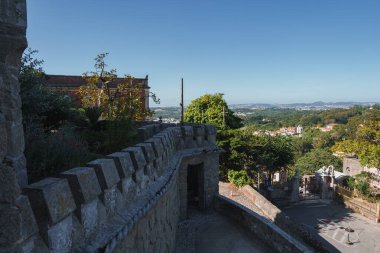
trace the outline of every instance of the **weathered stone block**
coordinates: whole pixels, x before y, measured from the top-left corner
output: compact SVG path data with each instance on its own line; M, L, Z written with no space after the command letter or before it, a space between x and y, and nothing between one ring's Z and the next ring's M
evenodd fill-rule
M26 239L30 237L31 235L39 233L38 232L38 227L29 201L28 197L24 195L20 195L16 200L16 204L19 209L21 217L21 239L25 240Z
M94 168L100 185L102 190L107 189L109 189L116 185L120 180L114 161L111 159L97 159L87 164L87 166L92 167Z
M0 161L0 202L4 203L5 202L10 203L14 202L21 192L20 188L17 182L17 178L16 176L15 169L11 167L4 164Z
M130 147L122 150L123 152L127 152L130 154L132 161L133 164L135 168L135 171L142 169L144 169L144 167L147 163L143 151L141 147Z
M4 246L9 245L14 242L20 239L21 235L21 230L22 230L21 226L22 220L20 210L16 207L10 204L0 204L0 229L1 227L0 234L0 246Z
M154 152L152 144L149 142L143 142L145 143L140 143L135 146L140 147L141 147L143 151L145 158L148 163L152 163L156 156Z
M122 180L119 188L126 202L131 202L136 193L136 183L131 179L133 178L126 178Z
M192 126L182 126L182 133L184 141L184 148L191 148L196 147L196 145L194 135L194 131Z
M181 127L182 131L182 136L185 137L193 137L194 135L194 131L192 126L183 126Z
M71 215L66 218L48 229L47 234L47 243L51 253L67 253L71 252L72 243L73 237L72 239L73 229L73 222L72 217Z
M40 181L30 185L24 188L24 193L28 196L34 213L37 221L40 227L46 224L51 225L55 224L72 213L76 208L76 206L68 183L66 179L52 178L47 178Z
M42 239L39 235L34 235L36 236L33 236L19 245L17 251L10 251L13 253L15 252L20 253L49 253L49 250L46 245Z
M94 168L86 167L78 167L67 171L63 172L60 176L67 179L68 181L73 195L77 206L79 206L83 203L91 201L97 198L101 194L101 190Z
M122 209L125 202L123 204L123 199L121 194L117 188L115 187L109 189L105 189L103 195L102 193L101 199L103 202L106 209L107 216L108 215L115 213L118 209Z
M133 163L130 154L127 152L116 152L107 156L106 158L109 158L114 160L120 178L126 178L131 176L134 171Z
M153 150L156 158L158 157L162 157L162 156L164 152L163 148L163 144L161 140L158 138L154 138L154 137L144 141L147 143L151 143L152 145Z
M158 138L162 141L165 153L165 159L172 154L172 147L167 137L163 134L158 134L154 136L154 138Z
M161 124L154 124L154 134L155 134L161 131Z
M83 226L80 221L78 217L74 215L72 215L72 233L71 237L72 239L71 248L70 252L76 252L73 250L77 250L82 247L86 244L86 239L84 230Z
M86 238L89 238L96 230L98 226L98 217L99 219L98 210L98 205L99 199L95 199L90 202L81 205L80 210L80 221L83 227L84 234Z

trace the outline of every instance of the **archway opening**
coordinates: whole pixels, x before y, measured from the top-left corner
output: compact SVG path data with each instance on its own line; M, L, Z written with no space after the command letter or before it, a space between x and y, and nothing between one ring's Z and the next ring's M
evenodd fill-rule
M204 206L203 202L204 202L203 192L204 192L203 168L203 163L195 165L190 165L188 166L187 177L187 197L188 207L196 207L203 208Z

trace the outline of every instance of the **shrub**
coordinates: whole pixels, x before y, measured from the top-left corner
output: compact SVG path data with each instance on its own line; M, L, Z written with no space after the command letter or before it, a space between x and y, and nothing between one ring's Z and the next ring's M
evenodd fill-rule
M250 184L252 180L250 178L245 170L235 171L236 170L231 170L229 171L228 172L228 179L234 186L239 187Z
M351 190L355 189L355 179L353 177L349 177L347 180L347 184L348 186Z
M25 130L25 141L26 139L25 153L27 161L28 175L30 182L34 182L39 180L48 176L55 176L59 173L74 167L84 165L92 159L98 158L97 156L89 152L87 145L71 128L66 126L61 128L54 132L45 132L43 127L35 123L31 124L28 124Z
M366 196L368 196L370 193L370 188L369 183L364 179L365 180L361 179L358 180L357 178L355 185L355 187L361 195Z

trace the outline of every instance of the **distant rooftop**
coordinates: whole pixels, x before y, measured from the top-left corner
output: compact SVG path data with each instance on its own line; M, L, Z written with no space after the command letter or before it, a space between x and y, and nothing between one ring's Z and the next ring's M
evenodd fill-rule
M61 88L68 87L74 88L79 87L86 84L86 83L85 79L81 76L69 75L46 75L46 85L49 87ZM143 84L143 87L149 89L148 82L148 75L144 78L136 78L133 80L133 84L135 85L139 84ZM118 77L113 79L113 81L109 84L111 88L116 88L117 85L124 82L125 80L124 78L120 78Z

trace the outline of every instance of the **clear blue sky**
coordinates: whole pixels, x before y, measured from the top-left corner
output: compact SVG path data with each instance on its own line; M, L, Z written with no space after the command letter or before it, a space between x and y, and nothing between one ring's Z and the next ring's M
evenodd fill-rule
M79 74L92 69L94 56L101 52L109 52L108 65L117 69L119 75L130 74L138 78L149 74L151 89L162 99L162 106L178 105L180 77L185 79L185 103L205 93L223 92L228 103L256 103L260 102L279 103L325 101L380 101L380 1L354 0L329 1L325 0L227 0L194 0L190 1L146 0L28 0L28 41L31 48L39 50L39 57L45 61L44 70L51 74Z

